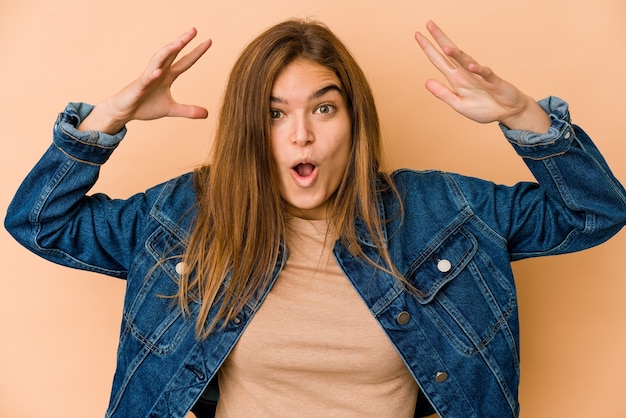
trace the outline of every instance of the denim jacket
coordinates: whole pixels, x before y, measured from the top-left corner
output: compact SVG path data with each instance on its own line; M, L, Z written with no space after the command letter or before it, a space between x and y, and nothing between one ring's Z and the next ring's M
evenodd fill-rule
M509 187L446 172L399 170L393 173L405 213L400 218L397 196L380 191L379 200L389 252L396 267L419 291L417 295L407 291L396 279L355 256L338 242L333 246L336 261L402 357L419 386L421 395L444 418L518 417L519 350L518 309L510 262L529 257L567 253L598 245L619 231L626 222L626 191L614 177L597 148L580 128L570 123L567 103L553 97L538 102L550 115L552 123L547 135L500 128L533 173L538 183L524 182ZM56 121L52 145L23 182L8 210L4 225L19 242L38 255L59 264L127 279L117 363L107 417L183 417L201 397L217 397L213 385L217 372L270 289L266 289L233 320L200 342L193 334L198 304L193 304L188 317L166 296L176 294L181 258L193 224L195 198L192 173L184 175L121 201L102 194L86 195L98 177L99 170L125 134L125 129L113 136L95 132L78 132L75 128L91 109L88 104L70 104ZM364 225L357 219L357 232L365 254L375 261L380 259ZM284 260L277 264L271 279L275 280L283 266Z

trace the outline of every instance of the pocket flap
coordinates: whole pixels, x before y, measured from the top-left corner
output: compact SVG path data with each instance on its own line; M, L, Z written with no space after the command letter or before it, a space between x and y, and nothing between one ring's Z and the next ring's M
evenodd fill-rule
M447 231L439 236L413 263L406 276L409 281L418 291L416 297L419 302L423 304L429 303L444 285L455 278L466 266L477 251L477 242L474 236L468 233L460 227L451 233Z

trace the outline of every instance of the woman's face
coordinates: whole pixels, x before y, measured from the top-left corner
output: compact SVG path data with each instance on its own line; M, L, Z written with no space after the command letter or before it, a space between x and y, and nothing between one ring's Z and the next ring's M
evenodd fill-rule
M308 60L297 59L284 68L275 79L270 99L271 141L273 158L278 168L281 195L286 203L288 213L307 219L323 219L327 217L329 200L338 188L347 166L350 154L352 138L350 115L343 92L343 88L337 76L326 67Z

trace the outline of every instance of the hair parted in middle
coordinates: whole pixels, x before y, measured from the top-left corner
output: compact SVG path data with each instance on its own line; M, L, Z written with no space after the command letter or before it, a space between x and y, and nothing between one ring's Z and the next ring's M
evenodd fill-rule
M388 176L381 172L382 150L380 125L373 95L365 75L345 45L322 23L303 20L288 20L266 30L246 47L234 65L226 88L219 117L211 162L194 172L197 197L195 225L185 254L186 270L181 276L177 300L184 312L189 312L191 301L202 303L196 325L196 335L201 338L206 337L214 327L232 320L248 305L256 303L259 295L268 285L274 270L284 262L285 252L283 246L286 228L286 216L270 142L270 98L275 79L286 66L297 59L308 60L328 68L338 77L349 110L352 126L351 154L342 181L332 199L328 218L342 243L356 256L362 256L370 262L402 279L391 263L385 244L377 195L381 188L395 190ZM359 217L366 226L386 266L378 265L364 255L357 240L355 222Z

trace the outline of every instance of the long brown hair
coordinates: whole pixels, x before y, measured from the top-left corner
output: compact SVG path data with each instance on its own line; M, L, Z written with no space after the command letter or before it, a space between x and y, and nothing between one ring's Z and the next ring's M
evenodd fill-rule
M214 143L212 162L194 172L197 195L197 216L185 255L186 271L182 273L177 299L184 312L189 312L190 304L195 301L201 304L196 326L197 337L204 338L220 323L233 320L246 304L253 302L268 285L273 272L285 253L282 249L286 229L285 212L278 186L278 177L271 153L270 136L269 100L274 81L283 68L296 59L305 59L322 65L334 71L341 82L351 114L352 128L352 148L348 166L334 199L329 217L343 244L356 256L364 256L356 238L355 221L358 217L363 220L387 267L377 266L395 274L384 241L381 216L377 199L381 177L385 187L393 187L387 176L380 174L382 153L380 126L373 96L364 74L344 44L325 26L316 22L289 20L270 28L255 39L246 47L233 67L225 92Z

